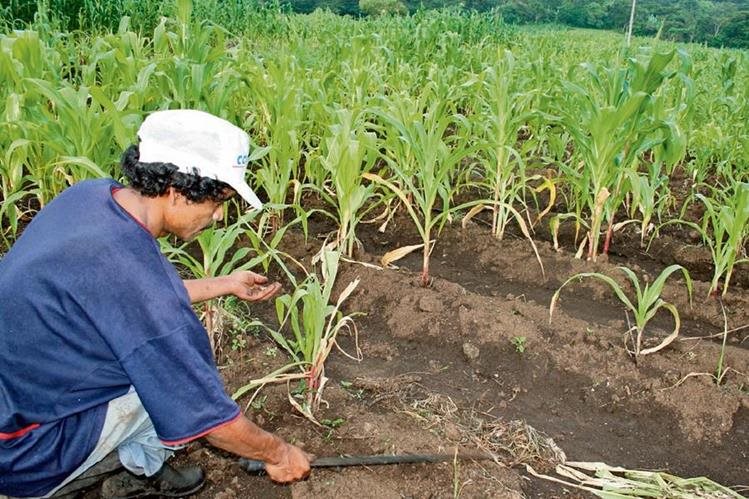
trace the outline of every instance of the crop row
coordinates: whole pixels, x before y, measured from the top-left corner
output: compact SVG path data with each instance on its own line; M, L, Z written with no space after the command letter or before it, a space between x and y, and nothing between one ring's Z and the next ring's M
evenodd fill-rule
M651 226L679 216L702 188L718 207L739 195L749 162L749 67L744 53L693 48L689 51L660 44L629 51L618 46L614 37L553 32L526 32L526 39L507 41L450 31L450 14L436 13L413 26L411 19L390 18L364 23L321 14L299 18L299 30L282 44L277 37L233 37L217 26L190 21L189 3L183 1L177 19L164 19L150 36L130 31L125 17L117 33L93 35L47 32L44 24L2 35L0 48L2 151L3 237L12 240L23 209L40 207L69 184L83 178L117 174L114 166L147 111L166 108L200 108L230 119L250 131L255 141L255 182L273 206L289 202L291 186L316 189L332 203L350 254L361 209L372 201L351 193L360 189L367 199L384 191L364 183L360 173L369 171L389 193L406 195L427 248L432 228L440 228L456 193L473 183L486 198L479 204L492 210L492 230L500 238L508 224L531 208L544 213L535 196L542 188L561 201L549 218L553 232L566 219L587 231L586 254L594 260L619 223L637 219L644 242ZM673 193L670 181L676 169L688 182L686 192ZM438 197L443 217L430 216ZM274 224L282 221L279 207Z
M617 36L602 33L531 30L501 34L490 20L447 12L426 13L418 18L382 18L358 21L321 13L262 20L280 23L277 33L268 24L237 37L219 26L192 20L190 2L180 0L175 18L163 18L151 34L132 31L125 17L116 33L68 33L56 31L41 19L27 29L0 34L0 159L2 240L10 246L24 222L65 187L87 177L119 176L116 164L147 113L162 108L199 108L223 117L248 130L254 142L251 154L254 187L268 200L266 212L245 215L232 204L225 227L211 228L197 239L204 257L202 263L171 241L162 241L166 252L201 277L277 261L284 269L288 263L276 248L288 227L298 223L306 233L307 220L313 212L331 218L338 228L333 246L349 257L357 251L357 225L368 217L385 225L397 210L406 210L421 238L419 243L393 251L384 258L390 262L416 249L423 253L422 284L429 283L429 256L441 228L460 213L464 222L488 212L492 232L500 239L512 225L535 247L533 233L546 230L557 246L560 225L574 224L576 254L593 260L608 250L613 232L636 226L644 246L665 225L682 225L697 231L715 260L711 292L727 292L734 266L742 262L749 231L749 64L745 53L639 40L643 47L625 48ZM250 240L242 252L228 253L239 237ZM687 218L693 205L705 213L699 220ZM314 209L303 205L311 195L322 201ZM288 302L279 309L279 321L296 303ZM318 325L339 329L322 315ZM328 298L317 281L304 281Z

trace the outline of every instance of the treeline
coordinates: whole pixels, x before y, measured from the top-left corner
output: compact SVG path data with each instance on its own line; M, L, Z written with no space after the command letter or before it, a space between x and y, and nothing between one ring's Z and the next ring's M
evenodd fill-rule
M678 41L704 43L713 46L725 46L749 48L749 0L637 0L633 31L635 35L653 36L660 32L662 38ZM624 31L629 23L631 0L565 0L561 1L545 0L468 0L467 6L478 10L496 8L508 23L538 23L553 22L575 27ZM474 8L469 2L477 2Z
M574 27L625 31L629 21L631 0L321 0L194 0L196 14L224 25L242 26L242 17L288 12L308 13L318 9L327 9L342 15L358 16L379 15L408 15L423 9L435 9L448 8L491 13L511 24L530 24L553 23ZM749 0L638 0L633 30L635 35L654 36L676 41L702 43L712 46L749 48ZM170 15L174 2L151 0L124 0L117 2L90 0L9 0L4 7L0 7L0 19L7 23L29 22L41 11L66 29L116 28L121 16L127 15L134 19L136 25L154 23L160 15Z
M490 11L502 16L505 22L516 24L556 23L573 27L624 31L628 25L632 0L409 0L288 0L295 11L308 13L316 8L327 8L341 14L358 15L385 12L414 12L420 8L436 8L455 7L482 12ZM662 38L676 41L703 43L713 46L749 48L749 0L639 0L636 4L636 13L633 29L635 35L653 36L659 33Z

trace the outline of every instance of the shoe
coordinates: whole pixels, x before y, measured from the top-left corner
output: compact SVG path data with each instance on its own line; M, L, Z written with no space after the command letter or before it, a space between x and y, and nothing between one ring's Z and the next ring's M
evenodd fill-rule
M126 471L118 474L104 481L102 485L100 497L108 499L117 499L134 498L150 496L177 497L185 497L198 491L205 483L204 471L198 466L192 466L180 469L176 469L165 463L156 474L150 477L138 476Z

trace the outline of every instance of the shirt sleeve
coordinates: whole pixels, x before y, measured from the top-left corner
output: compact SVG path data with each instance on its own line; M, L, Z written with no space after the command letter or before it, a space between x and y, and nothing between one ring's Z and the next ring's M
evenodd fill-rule
M135 349L121 362L145 408L152 420L158 437L167 445L177 445L198 438L239 417L239 407L226 393L220 376L213 360L206 332L195 318L195 324L188 324L167 334L149 339Z

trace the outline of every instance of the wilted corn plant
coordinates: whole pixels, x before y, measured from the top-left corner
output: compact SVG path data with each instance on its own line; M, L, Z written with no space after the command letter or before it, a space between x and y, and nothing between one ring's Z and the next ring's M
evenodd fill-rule
M179 246L174 246L169 238L163 238L159 239L162 250L171 261L184 267L197 279L228 275L237 270L244 270L255 267L265 257L260 254L244 262L252 249L247 247L231 250L245 232L245 228L250 218L250 214L241 215L234 224L219 228L213 226L207 228L196 237L197 247L195 253L199 255L194 257L190 248L192 241L186 242ZM202 319L208 333L212 348L215 352L218 346L217 338L220 332L216 326L216 318L221 312L220 300L207 300L203 305Z
M370 171L378 156L376 137L374 133L366 131L362 113L356 117L352 111L345 109L339 109L334 112L335 120L321 146L319 161L327 174L330 181L319 190L327 202L335 207L338 226L336 242L338 249L351 258L358 241L356 234L357 225L371 208L376 205L372 202L376 187L373 183L364 184L362 174Z
M529 472L537 477L584 490L604 499L633 499L647 497L677 499L741 499L745 497L733 490L705 477L683 478L663 472L632 470L620 467L613 467L601 462L568 462L556 466L556 473L565 479L538 473L531 467L526 466Z
M470 125L464 116L450 110L450 96L436 94L434 85L430 82L417 99L403 94L393 96L385 103L385 107L373 111L382 121L386 135L383 145L384 157L393 175L392 180L373 173L364 173L365 178L382 184L395 194L405 206L422 239L422 244L396 249L386 259L394 260L418 248L423 248L421 286L429 286L429 258L433 247L432 234L435 229L439 232L452 212L451 201L455 188L453 182L458 176L457 170L464 158L468 157L472 149L469 143Z
M650 354L658 351L670 344L678 335L680 328L680 317L677 309L673 304L662 299L661 295L666 281L671 274L680 270L684 276L690 302L692 295L692 283L688 271L680 265L671 265L662 271L660 275L651 283L646 283L643 288L635 272L626 267L618 267L630 281L635 291L634 303L627 296L622 288L615 280L608 276L600 273L579 273L566 280L557 290L552 297L549 310L550 322L562 289L570 283L579 281L588 277L598 279L609 285L621 302L634 316L635 324L626 333L631 347L627 346L628 352L633 355L636 362L640 356ZM675 323L673 331L655 346L643 349L643 338L647 324L662 307L672 314Z
M284 367L272 375L259 380L255 380L240 388L233 394L233 398L238 398L248 391L268 383L302 378L305 384L303 399L300 404L289 392L289 400L296 409L315 423L314 413L322 400L323 389L328 380L325 376L325 362L334 346L347 356L355 360L361 360L361 354L358 348L357 331L352 314L344 315L341 311L341 306L359 284L358 278L348 284L333 304L332 294L339 267L340 252L323 247L320 254L321 278L312 273L289 294L276 298L276 312L280 327L276 330L263 325L269 332L271 336L292 358L291 366L299 366L302 371L301 375L286 374L290 366ZM339 348L336 339L338 334L345 330L353 331L355 338L356 352L353 357ZM287 328L291 330L292 337L288 338L280 332Z
M698 192L694 196L703 203L705 210L701 225L681 219L669 221L665 225L674 223L688 226L699 232L703 241L710 250L714 266L709 295L721 293L724 297L727 292L733 271L737 264L749 263L747 255L742 253L746 244L749 240L749 182L736 182L725 191L718 189L714 189L714 197L708 197Z
M623 181L626 170L632 169L636 159L649 150L660 149L660 158L667 164L673 164L684 156L686 140L678 125L678 120L690 95L687 91L690 87L688 78L689 60L685 52L672 50L665 53L643 53L627 59L626 66L600 67L587 63L582 65L590 80L587 88L570 81L564 81L564 88L575 97L574 103L568 102L558 109L566 129L573 136L576 152L575 156L580 161L577 167L568 167L567 180L573 188L573 196L587 206L589 213L587 244L589 259L595 261L599 252L600 233L604 222L608 223L605 253L613 230L614 217L624 198ZM677 53L682 62L679 70L668 71L667 67ZM671 82L674 86L673 92L666 86ZM683 92L680 86L681 82L685 82Z

